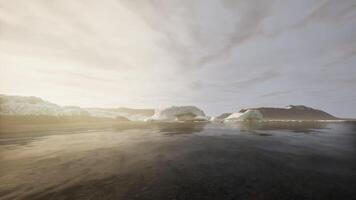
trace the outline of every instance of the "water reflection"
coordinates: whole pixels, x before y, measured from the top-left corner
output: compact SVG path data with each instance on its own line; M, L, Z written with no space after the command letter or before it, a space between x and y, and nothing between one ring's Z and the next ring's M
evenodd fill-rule
M288 122L274 121L270 121L268 122L242 122L238 124L234 125L236 126L240 129L244 131L265 130L287 130L292 131L298 133L298 132L303 133L310 133L314 132L318 129L323 129L327 128L328 123L322 122L313 121L295 122L292 121Z
M121 132L134 129L137 130L152 130L167 134L167 135L184 134L190 134L199 132L203 131L204 127L208 124L204 122L182 122L178 123L168 122L131 122L126 124L121 124L113 126L112 129L117 132Z
M249 122L232 124L180 123L143 123L136 126L130 125L111 127L101 130L71 131L52 133L39 139L26 135L31 142L19 145L9 142L0 143L0 199L62 199L157 199L304 199L352 199L356 194L356 160L355 155L356 123L284 122L255 123ZM315 131L319 134L309 134Z
M158 131L167 135L190 134L195 133L197 133L203 131L205 126L208 124L206 123L200 123L190 122L186 122L184 123L160 123L156 124L156 127Z
M255 131L262 130L266 131L273 130L286 130L291 131L297 133L311 133L316 132L321 129L328 129L328 126L335 123L316 121L267 121L247 121L245 122L238 122L225 124L217 123L192 122L176 123L157 122L143 123L132 123L124 126L120 125L114 127L114 130L119 132L132 129L157 130L162 133L169 135L182 134L189 134L202 132L206 126L213 127L230 128L237 129L241 131L253 133L258 133ZM260 135L263 136L269 135L261 133Z

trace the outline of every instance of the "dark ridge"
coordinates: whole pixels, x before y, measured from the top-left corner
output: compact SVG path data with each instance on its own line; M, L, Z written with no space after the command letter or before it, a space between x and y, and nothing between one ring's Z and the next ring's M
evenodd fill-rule
M271 120L332 120L339 119L334 116L330 114L323 111L304 106L291 106L288 108L274 108L266 107L254 108L250 108L252 109L260 111L263 116L264 119Z

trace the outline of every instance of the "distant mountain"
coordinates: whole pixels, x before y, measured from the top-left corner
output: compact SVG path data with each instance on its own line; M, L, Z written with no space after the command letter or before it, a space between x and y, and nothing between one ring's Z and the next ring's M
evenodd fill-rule
M257 108L252 108L242 109L238 112L232 114L223 121L227 121L225 122L233 121L256 120L334 120L339 119L326 112L305 106L301 105L293 106L295 105L291 105L284 108L261 107Z
M56 104L49 102L37 97L18 96L14 96L0 95L0 115L8 115L12 116L15 115L20 116L29 115L38 116L42 115L51 116L86 116L108 118L117 119L123 117L133 121L142 121L148 117L152 116L154 113L154 109L142 109L120 108L83 108L72 106L60 106Z

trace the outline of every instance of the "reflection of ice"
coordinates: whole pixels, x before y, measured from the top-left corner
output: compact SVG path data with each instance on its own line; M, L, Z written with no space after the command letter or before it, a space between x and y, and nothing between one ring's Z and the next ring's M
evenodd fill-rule
M198 123L190 122L186 122L184 123L158 123L156 124L156 128L161 132L169 135L180 134L186 134L197 133L203 131L205 126L208 124L204 123Z
M307 133L311 132L315 129L325 129L328 124L329 123L314 121L306 121L302 122L292 121L284 121L286 122L280 121L246 121L242 122L239 122L237 126L242 130L288 130L296 132L302 132Z

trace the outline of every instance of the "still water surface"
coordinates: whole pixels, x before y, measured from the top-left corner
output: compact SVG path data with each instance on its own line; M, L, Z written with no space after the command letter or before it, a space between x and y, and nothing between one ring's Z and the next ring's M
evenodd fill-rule
M1 135L0 140L0 199L41 199L45 200L104 199L153 199L157 200L180 199L321 199L356 199L356 123L349 123L284 123L223 125L219 124L182 124L174 125L162 124L151 128L129 129L74 130L50 131L42 133L27 133L16 137Z

